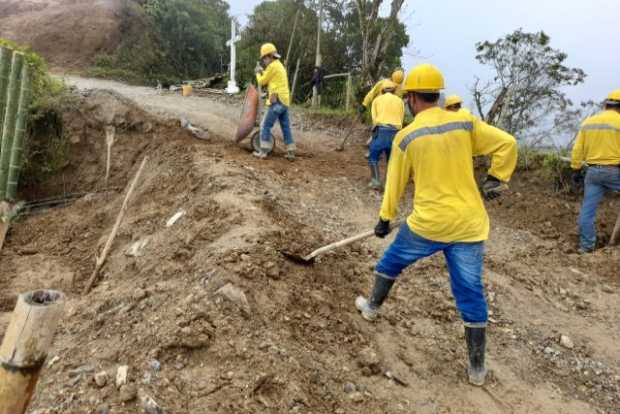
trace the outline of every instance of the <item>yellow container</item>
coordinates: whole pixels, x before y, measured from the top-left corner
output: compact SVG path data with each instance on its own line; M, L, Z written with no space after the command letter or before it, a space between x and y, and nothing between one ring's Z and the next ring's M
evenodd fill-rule
M192 85L182 85L182 94L184 97L191 96L193 90Z

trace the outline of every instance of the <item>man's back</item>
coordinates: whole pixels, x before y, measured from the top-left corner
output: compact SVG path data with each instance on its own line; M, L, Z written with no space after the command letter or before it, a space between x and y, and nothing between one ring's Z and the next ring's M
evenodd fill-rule
M489 174L501 180L508 181L516 163L516 141L507 133L491 126L464 112L449 112L436 107L417 114L414 122L399 133L395 139L389 168L401 168L401 174L389 174L381 216L387 218L397 209L400 196L407 183L394 181L390 176L399 177L400 181L407 180L412 174L415 185L414 210L408 220L410 228L423 237L440 242L471 242L484 240L488 237L489 221L474 175L472 156L495 153Z
M373 125L393 126L398 129L401 129L404 117L404 104L402 99L392 93L385 93L375 99L372 104L372 117Z
M581 168L582 162L599 165L616 165L620 164L620 113L613 110L605 110L586 119L582 124L573 149L573 158L572 167L576 169Z

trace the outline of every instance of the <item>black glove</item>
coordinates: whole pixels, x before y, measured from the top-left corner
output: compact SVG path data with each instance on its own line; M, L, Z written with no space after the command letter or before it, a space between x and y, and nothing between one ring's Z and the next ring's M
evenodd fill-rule
M571 178L572 184L577 188L578 188L583 185L584 181L584 175L582 171L583 170L573 170Z
M360 104L357 106L357 110L359 114L363 114L366 110L367 109L364 105Z
M374 231L376 236L380 238L385 238L391 231L390 224L390 220L386 221L380 218L379 221L375 227Z
M487 200L491 200L495 199L501 195L501 193L504 189L500 180L493 176L488 175L482 187L483 196Z

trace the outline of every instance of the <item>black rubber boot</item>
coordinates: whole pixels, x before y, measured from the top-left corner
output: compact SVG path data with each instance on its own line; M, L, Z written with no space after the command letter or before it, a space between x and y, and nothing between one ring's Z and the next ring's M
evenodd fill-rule
M369 187L375 190L381 190L383 186L381 181L379 167L377 164L371 164L369 165L370 173L370 177L371 179L369 183Z
M378 315L379 308L387 297L396 279L390 279L379 275L375 275L375 283L369 299L360 296L357 298L355 303L357 308L365 319L372 321L376 319Z
M468 375L470 384L478 386L484 386L487 370L485 366L486 330L486 327L471 327L465 326L465 337L467 345L469 357Z

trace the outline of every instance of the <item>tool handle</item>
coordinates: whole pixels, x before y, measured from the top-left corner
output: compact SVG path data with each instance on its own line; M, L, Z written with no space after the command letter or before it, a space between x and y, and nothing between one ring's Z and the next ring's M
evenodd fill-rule
M308 260L313 258L317 256L335 249L341 247L348 245L357 241L365 239L375 235L374 229L372 229L354 236L338 241L322 247L314 251L307 256ZM392 229L399 227L403 222L399 221L392 226Z

